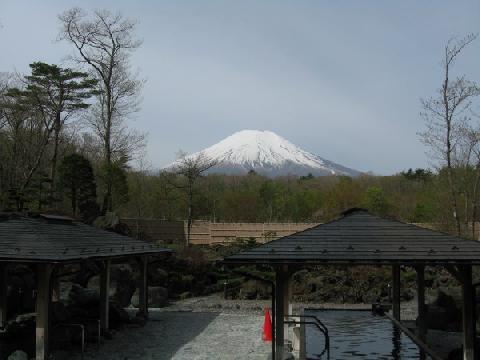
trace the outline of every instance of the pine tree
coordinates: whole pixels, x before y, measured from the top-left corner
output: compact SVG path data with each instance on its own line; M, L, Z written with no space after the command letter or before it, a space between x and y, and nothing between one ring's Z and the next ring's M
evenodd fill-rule
M63 190L64 195L70 199L72 212L75 217L79 209L81 218L86 222L92 222L99 213L99 208L96 202L96 183L92 167L88 159L78 154L72 154L65 157L62 161L59 168L60 185Z
M96 87L97 81L93 79L86 73L41 62L30 63L31 75L25 76L26 87L22 89L14 88L8 91L7 96L15 101L12 101L18 109L29 109L42 119L43 144L37 151L37 157L23 183L20 187L22 191L30 184L37 170L44 155L47 145L52 144L52 154L50 160L50 203L53 197L56 180L56 172L61 134L66 123L76 113L89 107L87 100L97 92Z

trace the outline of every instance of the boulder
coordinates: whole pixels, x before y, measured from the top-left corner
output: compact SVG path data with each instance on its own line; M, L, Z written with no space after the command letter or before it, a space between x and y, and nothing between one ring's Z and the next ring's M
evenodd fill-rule
M462 316L461 309L457 305L455 299L441 290L439 290L436 299L433 304L427 305L427 326L432 329L454 331L460 331L462 327Z
M61 302L52 302L51 304L52 316L52 320L56 323L63 323L67 321L70 317L70 315L65 305Z
M10 356L6 359L9 360L29 360L28 355L24 352L20 350L18 350L9 355Z
M447 309L436 305L427 305L427 312L426 316L428 328L432 329L441 330L446 330L450 326L449 321L449 315Z
M168 272L160 268L155 268L151 265L149 268L149 283L153 286L166 286L168 283Z
M86 306L95 306L99 304L99 294L97 290L85 288L77 284L73 284L71 289L69 293L69 300L71 304L81 307Z
M114 299L120 306L125 307L129 306L131 303L132 295L134 294L137 287L132 269L128 266L120 266L112 269L112 274L111 276L112 280L115 284L115 292Z
M111 322L114 323L118 324L125 323L129 323L131 319L125 309L117 303L115 302L110 301L109 306L109 317Z
M456 309L457 307L456 301L455 301L454 297L447 294L443 291L442 290L438 290L437 297L435 301L434 300L434 304L447 309Z
M267 299L270 294L270 290L268 285L264 283L254 280L247 280L242 286L239 292L239 299L246 299L250 300L259 299Z
M149 287L148 296L148 305L151 307L163 307L167 305L168 301L168 291L167 289L163 287L158 286L156 287Z

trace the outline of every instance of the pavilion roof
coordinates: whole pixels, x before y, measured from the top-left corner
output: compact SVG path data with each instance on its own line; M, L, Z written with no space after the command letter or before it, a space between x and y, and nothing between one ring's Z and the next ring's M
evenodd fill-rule
M94 227L60 216L43 215L32 217L13 215L0 217L0 261L20 262L24 261L33 262L76 262L91 259L111 258L164 253L171 253L170 249L162 248L154 244Z
M338 219L267 243L225 258L224 264L314 264L334 263L342 264L449 264L480 264L480 242L466 239L390 219L375 216L363 209L351 209L346 212Z

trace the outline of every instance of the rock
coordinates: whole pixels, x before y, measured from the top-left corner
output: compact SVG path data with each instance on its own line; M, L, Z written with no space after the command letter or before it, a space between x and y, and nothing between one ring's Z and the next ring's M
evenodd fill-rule
M149 283L153 286L166 286L168 282L168 272L160 268L155 268L151 266L149 268Z
M66 327L60 326L62 327L54 327L52 331L52 335L51 337L53 345L55 349L68 349L70 348L74 338L75 333L80 331L71 327Z
M130 236L131 232L126 224L120 222L119 215L114 212L107 212L104 216L100 216L96 218L93 222L93 226L106 230L110 230L120 234Z
M101 216L97 217L93 223L93 225L99 228L106 229L112 229L119 225L120 221L120 219L118 215L114 212L108 212L103 216Z
M6 333L16 339L22 339L26 336L30 336L30 334L34 333L35 329L35 319L36 313L29 313L27 314L23 314L19 315L14 319L9 321L6 326Z
M449 309L432 304L427 306L427 324L428 328L433 329L439 330L458 331L461 329L462 320L461 313L458 309Z
M189 291L185 292L184 292L179 295L180 299L182 300L192 297L192 296L191 292L187 292Z
M52 320L57 323L63 323L67 321L70 317L70 315L65 305L61 302L53 302L51 303L52 315Z
M128 323L130 322L130 318L128 314L124 308L117 303L115 302L110 301L109 306L109 313L110 321L117 324L122 323Z
M445 330L449 326L447 309L436 305L428 305L427 308L427 316L426 314L428 328L433 329L441 330Z
M401 291L401 299L405 301L408 301L413 299L414 297L414 291L412 289L406 288Z
M239 293L239 299L246 299L250 300L259 299L267 299L270 294L269 286L265 284L255 280L247 280L242 286Z
M452 350L449 354L447 360L462 360L463 358L463 348L459 348Z
M159 287L149 287L148 292L148 305L151 307L163 307L167 305L168 301L168 291L166 288L158 286Z
M125 307L129 306L131 303L132 296L135 292L137 286L135 281L133 272L129 266L122 266L113 268L111 276L112 280L115 284L115 292L114 299L120 306Z
M442 290L438 290L437 297L434 303L434 304L447 309L457 309L457 306L454 298L443 291Z
M461 330L462 324L462 316L460 308L458 307L454 298L441 290L439 290L435 301L431 305L427 305L427 326L433 329L442 330L457 331Z
M94 306L99 304L99 294L97 290L85 288L77 284L73 284L71 289L69 293L69 299L70 303L80 307L87 306Z
M9 355L10 356L6 359L9 360L28 360L28 355L24 352L20 350L18 350Z

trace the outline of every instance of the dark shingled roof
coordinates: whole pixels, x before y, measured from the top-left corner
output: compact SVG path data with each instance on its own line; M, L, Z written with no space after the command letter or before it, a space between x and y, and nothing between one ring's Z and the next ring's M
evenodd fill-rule
M153 244L80 223L65 217L45 215L34 217L26 217L14 215L0 217L0 261L14 261L19 262L23 261L42 262L74 262L91 259L122 257L146 254L171 253L171 249L165 249Z
M253 263L272 264L320 264L327 263L350 264L354 263L363 264L390 264L394 263L427 264L471 263L480 264L480 242L464 239L413 225L371 215L364 209L351 209L338 219L270 242L225 258L224 264L249 264Z

